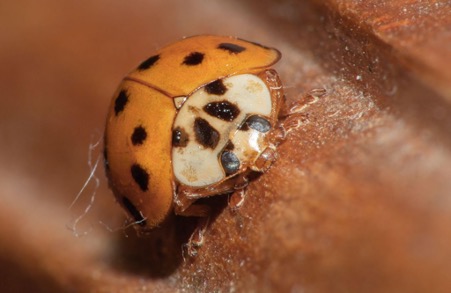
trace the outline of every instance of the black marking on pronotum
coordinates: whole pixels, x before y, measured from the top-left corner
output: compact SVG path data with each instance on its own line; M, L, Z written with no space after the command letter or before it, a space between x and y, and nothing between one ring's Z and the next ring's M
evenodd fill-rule
M188 135L184 129L180 127L176 127L173 131L172 136L172 145L175 147L186 147L189 141L189 139Z
M144 127L142 126L136 126L131 137L132 144L136 146L138 145L142 145L144 141L145 141L147 137L147 133Z
M209 103L203 107L203 110L210 115L217 118L222 120L231 122L232 121L240 114L240 112L239 108L235 105L225 100L222 101Z
M246 124L251 128L260 132L265 133L269 131L271 127L270 122L266 119L262 117L258 116L255 115L250 117L246 120Z
M201 118L196 118L194 122L194 129L196 141L203 146L206 147L213 149L216 147L219 141L220 137L219 132L212 127L207 121Z
M149 179L149 175L146 170L142 168L139 164L133 164L131 167L131 174L133 178L143 192L147 191L148 189Z
M240 162L238 158L233 152L225 151L224 151L221 156L221 162L223 167L226 174L226 175L230 175L238 171L240 166Z
M121 90L115 100L114 110L116 116L121 112L123 111L128 101L128 94L126 90Z
M192 52L183 59L185 60L181 63L190 66L194 66L199 64L202 63L202 62L204 58L204 54L199 52Z
M219 49L225 50L230 52L231 53L235 54L240 53L245 50L246 50L246 48L236 44L230 43L220 43L218 46Z
M249 127L247 123L246 122L246 121L240 125L238 129L242 131L248 131L249 129Z
M217 95L223 95L226 93L227 89L227 87L226 87L221 79L216 80L206 85L204 89L208 94Z
M234 145L230 140L225 147L224 149L228 151L233 151L234 149Z
M122 205L126 208L129 213L140 226L146 226L146 221L142 214L131 202L128 198L124 197L122 197Z
M138 67L138 70L143 71L141 70L146 70L153 66L160 58L160 56L158 55L154 55L149 58L141 63Z

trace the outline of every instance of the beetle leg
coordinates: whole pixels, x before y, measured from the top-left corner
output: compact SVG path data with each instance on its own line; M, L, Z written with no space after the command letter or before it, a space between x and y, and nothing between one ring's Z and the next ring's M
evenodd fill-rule
M203 245L204 239L204 235L206 231L208 226L211 213L211 209L208 205L198 204L192 204L198 199L189 198L182 193L178 193L174 198L175 205L174 208L176 215L198 217L198 222L197 226L191 235L187 243L183 245L182 253L185 255L185 253L190 257L195 257L199 248Z
M306 115L302 113L293 113L280 122L278 126L278 139L277 143L279 143L284 140L285 140L288 135L291 131L295 130L302 126L303 122L307 119L307 115Z
M280 116L283 117L288 117L295 114L303 113L305 109L309 106L318 102L319 98L323 96L327 93L326 89L322 88L311 89L302 99L296 101L296 103L287 110L283 111Z
M326 94L326 89L322 88L318 88L312 90L302 99L296 102L292 107L280 114L280 121L277 129L273 132L275 144L277 145L281 142L286 139L287 135L292 131L297 129L308 119L308 115L305 111L310 105L316 103L320 98Z
M238 180L234 187L235 191L231 194L229 198L228 205L231 209L232 211L236 211L237 210L243 205L246 195L246 189L249 183L249 181L246 176L241 176Z
M243 204L245 200L246 194L246 188L242 188L244 189L237 190L231 194L229 198L228 205L232 211L235 211L239 209Z
M187 196L184 192L178 192L174 197L174 210L175 214L183 216L206 217L210 215L211 210L208 205L198 204L193 204L198 198L191 198Z
M196 228L190 237L187 243L183 245L183 255L186 252L189 257L193 257L197 256L198 250L203 244L205 239L205 237L204 236L209 224L209 217L201 217L203 218L199 218L198 224Z

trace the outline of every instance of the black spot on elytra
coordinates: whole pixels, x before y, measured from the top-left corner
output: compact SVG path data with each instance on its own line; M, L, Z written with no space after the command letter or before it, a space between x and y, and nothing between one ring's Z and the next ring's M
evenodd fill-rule
M117 97L116 96L114 108L115 113L116 117L119 113L123 111L128 101L128 93L125 91L127 90L121 90Z
M132 144L136 146L138 145L142 145L145 140L147 137L147 133L143 126L136 126L131 137Z
M225 172L227 176L228 175L232 174L238 171L240 166L240 162L238 158L233 152L225 151L224 151L221 156L221 162Z
M220 136L217 130L216 130L205 120L201 118L196 118L194 122L194 129L196 141L203 146L206 147L213 149L216 147L219 141Z
M142 168L139 164L133 164L131 167L131 174L133 178L143 192L147 191L148 189L149 179L149 175L146 170Z
M214 81L206 85L204 89L208 94L217 95L222 95L226 93L227 89L227 87L226 87L221 79Z
M183 128L177 127L173 130L172 137L172 145L175 147L186 147L189 140L188 134L186 132Z
M141 213L131 202L128 198L124 197L122 197L122 204L129 213L140 226L146 226L146 221L142 214Z
M251 116L246 120L246 124L251 128L260 132L265 133L269 131L271 127L270 122L266 119L262 117L258 116Z
M203 110L210 115L219 119L231 122L232 121L238 116L240 112L239 108L235 105L225 100L222 101L209 103L203 107Z
M184 58L183 64L190 66L194 66L199 64L202 63L202 62L204 58L204 54L199 52L192 52Z
M230 43L222 43L218 45L218 48L224 50L228 51L235 54L240 53L245 50L246 50L246 48L236 44Z
M138 67L138 70L143 71L141 70L146 70L153 66L160 58L160 56L158 55L154 55L149 58L141 63Z

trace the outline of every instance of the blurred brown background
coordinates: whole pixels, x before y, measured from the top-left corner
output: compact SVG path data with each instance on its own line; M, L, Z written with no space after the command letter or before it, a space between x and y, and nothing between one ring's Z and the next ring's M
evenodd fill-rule
M451 5L449 1L372 1L252 1L105 1L23 1L0 1L0 163L0 292L395 292L451 292L451 255ZM197 34L233 35L279 48L284 57L276 67L285 85L289 105L303 98L307 103L303 124L279 149L280 158L270 171L251 183L244 207L234 214L225 207L226 197L213 200L218 212L197 259L183 261L180 247L193 227L188 219L177 219L146 238L136 238L132 230L109 232L99 221L112 228L121 227L124 219L106 186L102 165L97 172L101 184L90 212L80 223L76 232L89 232L85 237L76 237L68 227L87 205L94 190L92 183L72 210L68 208L89 174L88 147L101 139L108 103L121 78L156 49L182 37ZM326 95L314 100L306 94L317 88L326 89ZM96 159L101 147L91 153Z

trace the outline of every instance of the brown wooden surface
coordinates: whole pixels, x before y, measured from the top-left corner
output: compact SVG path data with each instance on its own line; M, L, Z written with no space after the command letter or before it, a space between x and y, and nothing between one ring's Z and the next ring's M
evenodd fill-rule
M4 1L0 5L0 87L3 95L0 101L0 292L409 292L451 292L451 252L451 4L447 1L338 1L175 1L24 1ZM113 228L122 226L123 217L106 185L102 169L97 172L101 182L93 208L77 229L89 234L77 238L66 226L71 224L71 214L78 215L89 201L93 188L87 189L74 209L69 211L70 204L89 173L87 153L89 144L100 139L110 98L122 76L158 48L183 36L204 33L234 35L276 47L284 54L277 68L286 87L288 104L303 98L311 89L324 88L328 93L306 107L304 124L279 148L280 158L270 171L250 184L244 206L235 214L225 207L226 198L215 198L210 204L217 206L217 213L198 258L183 261L180 247L193 227L193 221L176 218L147 238L136 238L133 231L109 232L99 221Z

